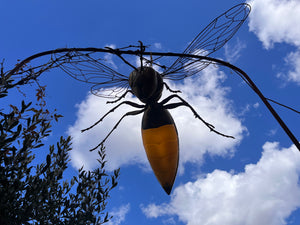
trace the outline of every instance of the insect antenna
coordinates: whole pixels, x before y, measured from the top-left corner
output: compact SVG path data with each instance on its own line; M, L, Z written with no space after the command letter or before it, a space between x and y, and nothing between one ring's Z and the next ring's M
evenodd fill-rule
M120 58L121 58L122 61L131 67L135 70L137 70L137 68L130 63L123 57L122 56L120 50L121 49L114 49L110 47L105 47L105 49L107 49L111 51L111 53L115 54L116 55Z
M157 66L163 69L164 70L166 70L167 67L165 65L161 65L158 63L154 61L157 61L159 59L163 57L164 56L160 56L154 59L153 60L153 56L150 51L150 61L148 58L144 57L143 56L143 60L145 63L150 65L150 67L153 67L153 65Z
M143 70L143 58L144 60L143 53L145 52L146 46L143 45L142 41L138 41L140 44L140 55L139 53L140 58L141 70Z

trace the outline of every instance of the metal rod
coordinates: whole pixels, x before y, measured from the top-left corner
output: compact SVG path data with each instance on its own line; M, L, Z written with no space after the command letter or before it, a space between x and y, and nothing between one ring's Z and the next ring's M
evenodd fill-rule
M229 68L233 70L239 74L243 76L252 87L255 92L260 98L277 121L298 149L300 152L300 146L299 142L287 126L267 100L259 89L255 84L245 72L239 68L229 63L215 58L204 56L194 55L190 54L174 53L169 52L165 53L161 52L147 52L139 50L134 50L136 51L130 50L110 49L94 48L62 48L60 49L52 50L39 53L31 56L22 61L18 64L6 75L10 76L18 72L24 65L32 60L40 57L57 53L68 52L72 51L103 52L110 53L118 55L135 55L139 56L144 55L160 56L183 57L195 58L200 60L204 60L217 63L218 64Z

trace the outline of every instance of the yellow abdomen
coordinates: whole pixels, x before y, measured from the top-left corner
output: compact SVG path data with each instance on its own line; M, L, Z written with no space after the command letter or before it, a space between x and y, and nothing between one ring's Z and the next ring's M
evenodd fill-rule
M156 128L142 129L142 133L143 143L148 159L153 170L157 178L161 185L168 194L170 194L176 175L178 166L179 156L178 135L174 124L168 124Z

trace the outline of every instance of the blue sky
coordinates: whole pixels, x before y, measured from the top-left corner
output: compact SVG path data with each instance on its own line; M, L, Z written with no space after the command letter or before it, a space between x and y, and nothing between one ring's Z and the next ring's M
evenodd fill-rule
M203 118L214 125L219 131L236 136L235 140L224 138L210 132L201 122L197 121L188 109L180 108L171 111L178 129L180 146L180 161L178 174L171 195L166 195L149 167L143 147L140 131L141 115L125 119L108 140L106 144L107 158L107 170L121 167L121 175L119 185L111 194L108 209L114 217L110 224L122 225L129 224L226 224L275 224L300 224L300 186L299 182L300 168L300 154L255 93L235 74L228 69L212 66L205 69L198 75L178 83L168 82L171 87L182 91L181 96L189 102ZM138 43L139 39L146 45L151 45L151 50L166 52L182 52L191 40L214 18L241 1L222 0L201 1L192 0L178 1L118 1L114 0L58 1L17 0L2 2L0 15L1 31L0 51L1 58L5 58L5 69L11 69L16 62L38 52L65 47L98 47L111 46L122 47ZM300 81L300 2L296 0L251 0L252 10L249 18L229 43L212 56L228 61L244 70L253 80L262 91L265 96L290 106L300 109L298 97ZM73 136L73 147L71 167L67 174L74 174L78 167L95 168L95 155L87 150L103 139L109 131L123 114L132 109L128 107L122 107L105 119L102 124L83 134L79 131L90 126L113 106L105 104L106 100L89 94L89 85L74 80L58 70L41 75L41 82L47 85L47 100L49 105L65 116L53 128L49 143L55 142L59 136L68 134ZM298 139L300 135L299 115L278 106L273 106ZM128 75L132 69L121 63L116 63L116 70ZM13 102L23 98L19 93L9 100ZM26 91L33 93L31 86ZM138 101L128 95L129 100ZM165 90L164 96L170 94ZM42 151L40 157L44 156Z

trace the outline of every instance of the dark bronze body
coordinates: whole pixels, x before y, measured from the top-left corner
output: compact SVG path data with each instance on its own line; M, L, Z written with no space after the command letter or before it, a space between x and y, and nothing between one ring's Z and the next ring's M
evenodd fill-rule
M163 86L163 81L161 75L152 68L150 67L143 67L133 71L129 77L129 83L132 91L142 102L146 103L145 110L142 121L142 132L143 144L150 164L159 182L166 192L168 194L170 194L176 176L179 159L179 148L177 131L173 119L167 109L164 108L163 104L159 103L158 102L162 94Z

